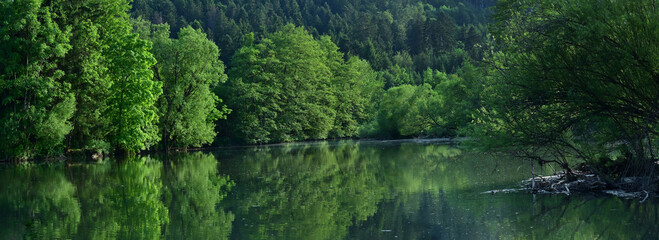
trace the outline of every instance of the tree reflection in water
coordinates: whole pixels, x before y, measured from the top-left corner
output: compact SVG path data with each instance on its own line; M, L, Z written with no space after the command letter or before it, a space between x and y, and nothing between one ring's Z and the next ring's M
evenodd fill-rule
M0 212L0 239L41 239L45 238L54 239L63 239L75 234L81 221L81 212L80 207L75 197L75 186L68 181L63 166L52 166L34 167L21 165L11 167L7 166L0 169Z

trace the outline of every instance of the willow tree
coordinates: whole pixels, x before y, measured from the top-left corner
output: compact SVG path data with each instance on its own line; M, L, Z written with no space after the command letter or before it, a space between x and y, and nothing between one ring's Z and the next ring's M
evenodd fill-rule
M537 160L541 163L556 162L569 170L571 158L585 160L593 171L619 173L623 175L653 175L656 158L655 152L659 117L659 15L656 1L650 0L628 1L597 1L578 0L574 1L498 1L494 17L495 22L491 30L495 41L492 56L494 77L487 90L487 105L480 123L479 139L489 147L510 150L518 155ZM617 169L610 166L625 166Z

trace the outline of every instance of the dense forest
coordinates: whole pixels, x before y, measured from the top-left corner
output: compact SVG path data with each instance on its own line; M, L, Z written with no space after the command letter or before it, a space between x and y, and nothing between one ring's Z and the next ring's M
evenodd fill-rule
M131 11L132 17L170 26L172 38L182 27L190 25L205 32L222 50L221 60L229 66L227 83L217 88L216 93L233 112L225 122L219 122L219 142L226 144L251 144L333 138L362 137L395 138L417 136L455 136L457 129L470 121L469 109L476 109L476 99L457 99L472 89L477 89L479 70L474 68L483 58L490 2L486 1L323 1L268 1L264 2L244 1L213 2L209 1L135 1ZM442 109L429 109L429 105L436 105Z
M553 163L570 172L576 166L614 178L631 175L654 176L659 125L659 14L655 0L623 1L576 1L402 0L329 0L273 0L263 1L233 0L115 0L69 1L16 0L0 2L0 158L24 160L60 156L68 152L131 153L159 149L167 150L233 144L257 144L342 138L469 137L470 146L509 153L542 164Z
M132 153L152 149L176 149L223 144L255 144L336 138L374 137L390 138L417 136L455 136L458 128L472 120L467 112L477 104L475 99L456 99L477 85L482 71L477 67L482 59L490 1L446 1L424 2L376 1L368 3L357 1L318 2L294 0L265 2L241 1L149 1L103 0L79 2L38 1L2 1L2 52L0 68L2 97L0 116L3 121L0 151L2 159L28 159L59 156L66 152Z

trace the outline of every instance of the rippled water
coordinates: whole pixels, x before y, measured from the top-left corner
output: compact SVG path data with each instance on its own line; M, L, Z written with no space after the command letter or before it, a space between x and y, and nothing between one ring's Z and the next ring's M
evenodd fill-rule
M487 190L516 187L519 181L529 177L528 162L464 151L435 142L385 141L366 142L344 141L223 149L211 152L199 152L165 156L135 157L118 161L109 159L99 163L81 163L38 165L5 165L0 167L0 239L567 239L657 239L659 235L658 201L651 199L643 203L609 196L581 195L481 194Z

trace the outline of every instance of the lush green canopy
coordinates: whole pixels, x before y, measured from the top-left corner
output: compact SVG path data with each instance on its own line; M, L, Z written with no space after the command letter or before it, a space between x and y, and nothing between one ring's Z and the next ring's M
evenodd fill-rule
M253 35L249 35L245 46L238 51L232 61L233 67L229 73L229 83L223 94L224 98L229 99L228 106L235 111L230 117L230 128L234 130L233 135L241 139L246 143L258 143L281 142L310 139L323 139L335 136L356 136L358 124L366 119L368 115L370 97L378 87L373 71L367 63L355 57L345 63L342 54L327 36L317 40L301 27L287 25L283 30L269 35L258 43L254 42Z
M224 144L282 142L316 139L364 137L403 137L424 135L455 136L458 129L471 121L469 109L478 98L463 99L461 95L477 91L481 74L466 62L481 60L488 1L453 1L435 2L382 0L374 2L330 1L320 6L306 0L247 2L240 0L226 2L171 0L160 1L138 0L132 5L130 0L56 1L19 0L2 2L0 87L2 99L0 106L1 132L0 159L24 159L59 156L66 152L84 151L88 153L135 152L160 147L167 149L208 146L218 139ZM406 97L392 93L399 87L416 89L413 103ZM386 116L396 111L410 111L394 119ZM228 83L224 64L222 58L230 65ZM462 77L465 72L478 73L469 78ZM130 20L129 10L137 20Z
M500 1L496 7L495 22L491 30L496 41L491 56L494 77L485 91L487 107L480 121L479 141L492 147L509 149L519 155L539 159L541 163L557 161L565 168L572 157L585 160L594 171L604 171L603 167L624 174L638 175L653 174L659 116L659 16L655 1L649 0L634 1L602 1L595 5L590 1ZM626 168L617 168L612 165L626 165Z
M136 31L144 38L154 43L152 51L158 62L154 67L154 80L163 84L163 94L158 100L160 128L164 148L184 148L190 146L200 147L203 145L212 143L216 136L215 121L225 118L230 111L226 107L219 104L223 101L213 93L219 83L226 81L226 76L224 72L224 65L219 59L219 49L201 30L188 27L181 29L178 34L178 39L169 39L169 24L152 25L141 19L135 22Z
M0 1L0 97L0 158L19 158L23 159L60 153L64 137L71 131L70 119L74 111L75 99L71 92L71 85L61 80L65 73L60 67L64 57L71 48L69 41L70 32L67 26L59 26L51 7L37 0L25 1Z

